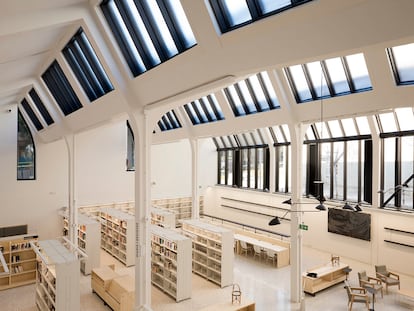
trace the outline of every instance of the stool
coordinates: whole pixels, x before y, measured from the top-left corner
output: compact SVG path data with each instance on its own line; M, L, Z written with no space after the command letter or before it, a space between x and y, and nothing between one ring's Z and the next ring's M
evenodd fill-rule
M236 304L241 304L241 292L240 288L238 284L234 283L232 287L232 304L238 303Z

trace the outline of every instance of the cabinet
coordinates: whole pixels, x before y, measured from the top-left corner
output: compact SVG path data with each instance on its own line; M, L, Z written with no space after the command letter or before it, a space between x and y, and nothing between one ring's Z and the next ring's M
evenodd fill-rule
M103 249L127 266L131 266L135 264L134 242L135 240L135 217L122 211L112 208L108 208L100 211L101 229L101 248Z
M22 235L10 237L0 239L0 250L3 256L2 265L0 265L0 290L2 290L19 286L35 283L36 279L36 255L31 246L30 241L37 241L37 236L29 235Z
M192 243L190 239L174 231L156 226L151 226L151 275L152 283L166 293L175 299L177 302L191 297L191 285L192 281L191 277L192 273L191 265L192 259Z
M334 285L343 281L346 279L346 273L345 269L349 267L347 264L341 263L333 265L329 263L309 270L302 276L303 282L303 288L304 292L314 295L318 292L324 289ZM311 273L314 276L310 276Z
M80 252L71 244L66 240L45 240L35 243L31 243L37 255L37 277L35 291L35 302L38 309L42 311L56 310L57 311L67 311L80 310L80 276L79 272L80 266L79 257Z
M182 229L185 234L192 238L192 271L200 275L222 287L233 284L234 239L234 235L231 230L221 227L216 226L197 220L182 220Z
M156 225L167 228L171 228L171 229L176 227L176 219L175 214L167 210L153 207L152 209L151 207L151 224Z
M94 219L83 214L78 214L78 227L77 232L78 246L87 256L87 258L81 261L80 266L81 271L86 275L89 275L94 267L100 267L100 223ZM68 222L68 217L63 214L63 235L67 237L69 229Z

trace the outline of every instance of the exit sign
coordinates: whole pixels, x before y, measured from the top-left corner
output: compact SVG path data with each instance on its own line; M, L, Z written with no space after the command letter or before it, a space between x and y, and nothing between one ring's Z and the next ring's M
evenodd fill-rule
M308 225L303 224L299 224L299 229L307 231L308 229Z

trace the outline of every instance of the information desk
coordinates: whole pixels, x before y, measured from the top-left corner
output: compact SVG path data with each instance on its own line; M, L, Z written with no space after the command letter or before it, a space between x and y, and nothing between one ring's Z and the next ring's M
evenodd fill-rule
M242 300L241 304L232 304L231 302L221 303L209 306L201 309L198 311L255 311L255 303L246 299L241 298L243 299Z
M290 252L289 248L275 244L271 242L260 239L260 235L256 235L259 237L253 237L245 235L246 234L235 233L233 238L237 241L242 241L252 245L256 245L265 251L266 250L270 250L275 252L277 257L277 267L283 267L289 265L290 261Z
M307 293L313 295L318 292L329 287L344 281L346 278L346 273L343 269L350 267L346 264L340 263L337 265L333 265L329 262L330 263L324 265L313 268L304 273L302 277L303 281L303 290ZM309 273L314 273L315 277L309 276Z

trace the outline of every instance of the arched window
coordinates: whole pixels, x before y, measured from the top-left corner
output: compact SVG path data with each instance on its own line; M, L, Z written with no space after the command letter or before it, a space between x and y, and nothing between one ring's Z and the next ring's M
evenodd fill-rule
M17 180L35 180L35 146L33 138L28 126L22 115L20 111L18 111L18 125L17 148Z

